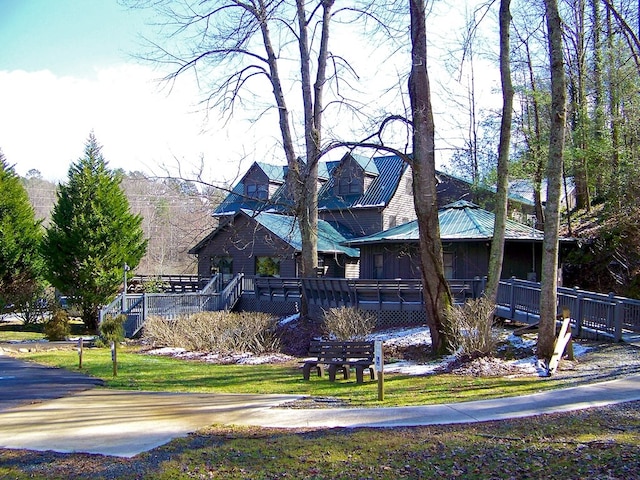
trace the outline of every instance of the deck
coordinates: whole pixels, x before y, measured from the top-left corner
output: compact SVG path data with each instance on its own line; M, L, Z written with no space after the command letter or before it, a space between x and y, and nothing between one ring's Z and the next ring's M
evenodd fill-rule
M229 283L223 286L215 277L200 291L193 293L177 293L121 295L99 313L101 319L106 315L126 314L128 318L125 327L128 336L132 336L140 331L148 314L171 318L201 311L231 309L243 294L251 294L258 302L299 302L303 291L309 304L324 309L345 306L376 312L397 312L407 314L424 311L423 287L421 281L416 279L373 280L334 278L303 278L253 277L238 275ZM640 336L640 301L622 297L585 291L577 289L558 288L558 311L568 307L571 313L571 327L574 335L604 337L619 341L625 338ZM495 315L505 319L531 324L539 323L540 283L514 279L500 281ZM461 304L468 299L478 298L484 293L485 279L476 278L450 280L450 287L455 303Z

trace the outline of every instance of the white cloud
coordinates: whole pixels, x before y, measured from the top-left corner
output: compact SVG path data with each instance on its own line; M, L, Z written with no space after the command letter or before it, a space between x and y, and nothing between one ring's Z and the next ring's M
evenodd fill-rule
M126 171L142 170L148 173L163 174L162 165L174 167L180 161L185 177L192 172L202 153L205 158L209 179L220 181L230 178L235 172L241 152L255 149L246 146L255 140L245 125L236 125L223 128L214 124L211 119L205 124L205 114L197 107L198 92L195 85L183 80L176 84L170 94L155 81L156 75L151 69L134 65L123 65L99 71L93 80L56 76L50 72L0 71L0 146L10 164L15 164L17 172L23 175L32 168L39 170L45 178L61 181L65 179L70 164L82 156L86 139L92 129L103 146L103 153L111 168L122 168Z

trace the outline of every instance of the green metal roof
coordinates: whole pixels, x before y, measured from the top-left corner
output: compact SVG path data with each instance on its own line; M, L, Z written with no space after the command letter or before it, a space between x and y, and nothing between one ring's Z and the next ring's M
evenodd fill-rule
M441 241L469 240L490 240L493 236L495 215L467 201L458 201L447 205L439 210L439 220ZM393 228L367 236L349 240L344 243L350 246L358 246L377 243L418 242L418 226L417 221L412 221ZM544 233L531 227L509 219L506 222L505 239L516 240L542 241Z
M296 218L292 216L274 213L260 212L255 212L245 210L241 211L252 218L263 227L270 231L292 247L298 251L302 251L302 244L299 224ZM328 223L322 220L318 220L318 252L325 253L341 253L354 258L359 258L359 250L345 246L344 245L346 238Z

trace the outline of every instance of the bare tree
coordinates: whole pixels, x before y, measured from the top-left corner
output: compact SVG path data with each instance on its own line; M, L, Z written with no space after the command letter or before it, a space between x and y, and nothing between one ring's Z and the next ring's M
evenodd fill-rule
M185 2L179 11L174 2L161 2L154 5L167 21L164 27L175 26L163 44L153 43L155 55L150 60L171 65L172 70L165 80L172 81L186 72L193 71L198 75L206 74L208 89L208 103L232 114L235 107L263 102L266 97L260 94L264 86L259 80L266 79L273 95L270 105L276 108L283 149L288 167L288 181L293 191L292 213L299 219L302 241L301 275L312 276L317 266L317 222L318 162L320 158L323 126L322 119L326 108L324 94L329 80L338 81L340 70L351 71L351 67L339 55L331 55L329 51L330 27L336 14L340 12L353 17L358 15L352 5L333 13L334 0L297 0L290 2L259 0L226 0L218 2ZM295 105L300 103L301 97L301 120L304 131L304 147L298 148L295 129L298 120ZM334 93L339 100L344 100L344 85L338 83ZM293 85L299 86L300 98L293 95ZM330 65L333 69L330 75L326 72ZM171 47L172 41L176 43L174 52ZM267 107L259 116L266 113Z
M440 353L448 352L451 346L446 334L446 319L444 314L452 304L450 291L444 275L442 248L440 237L435 173L435 129L431 99L427 61L425 6L424 0L409 0L411 29L412 64L408 87L412 117L413 131L412 142L413 146L412 169L414 202L419 230L419 241L421 274L424 287L427 319L431 334L433 352Z
M492 241L489 263L488 281L486 291L486 296L493 301L495 301L502 269L504 249L505 228L507 215L509 155L510 149L514 91L511 80L510 61L510 0L501 0L499 12L500 48L500 69L503 97L502 116L500 132L500 139L498 148L497 181L497 193L495 205L495 216L494 233Z
M566 115L566 84L564 67L562 37L562 25L558 9L557 0L545 0L551 71L551 92L552 96L551 123L549 146L549 158L547 168L547 199L545 212L546 216L544 233L541 284L540 315L539 334L537 352L539 358L550 359L553 353L555 340L555 329L557 310L557 301L560 201Z

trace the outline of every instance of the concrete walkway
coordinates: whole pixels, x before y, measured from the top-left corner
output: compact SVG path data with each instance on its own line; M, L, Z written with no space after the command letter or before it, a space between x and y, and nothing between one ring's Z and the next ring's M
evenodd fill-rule
M272 408L300 397L290 395L253 395L183 394L106 390L86 385L84 389L56 399L44 398L32 403L0 409L0 448L66 452L83 452L125 457L131 457L207 426L215 424L290 428L307 427L327 428L334 427L385 427L464 423L522 417L555 412L562 412L629 401L640 400L640 374L618 380L512 398L415 407L375 408L287 409ZM0 357L0 388L10 364L25 363Z

